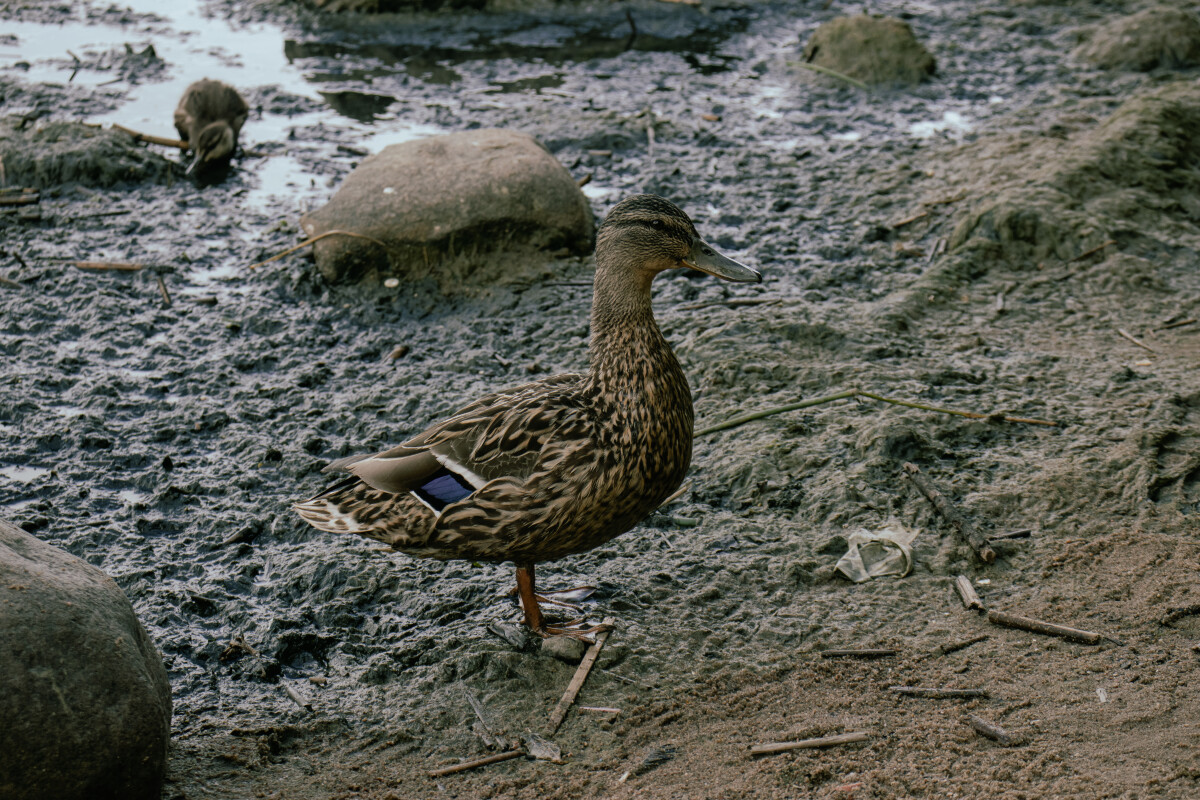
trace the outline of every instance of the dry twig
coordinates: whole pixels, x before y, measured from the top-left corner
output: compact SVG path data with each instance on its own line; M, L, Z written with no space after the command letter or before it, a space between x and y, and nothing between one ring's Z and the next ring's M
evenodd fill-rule
M832 69L808 62L787 62L790 64L801 67L808 70L839 79L864 90L869 88L867 84L859 80Z
M957 699L968 698L987 698L989 695L987 690L982 688L974 689L937 688L897 686L892 686L889 690L902 696L937 698L953 698Z
M524 751L520 749L513 749L505 752L470 760L451 766L429 771L429 777L436 778L472 769L478 767L524 756Z
M871 658L891 656L896 655L897 651L893 649L831 649L820 652L821 658L854 657Z
M380 246L387 250L387 245L380 241L368 236L348 231L336 230L331 230L315 236L262 261L249 265L248 269L254 269L280 259L316 242L327 237L335 235L342 235L364 239Z
M866 732L854 732L836 735L790 742L765 744L752 746L749 748L751 756L758 756L769 755L801 749L815 749L862 742L870 738L870 734Z
M40 203L40 194L36 193L26 193L6 195L0 195L0 206L22 206Z
M83 261L72 261L72 265L77 268L82 270L99 271L120 271L131 272L143 270L144 265L125 262L105 262Z
M603 623L603 629L596 634L596 640L589 648L577 669L565 693L551 714L547 725L548 733L552 735L563 722L570 708L587 678L589 673L599 656L600 652L612 629L613 620L607 619Z
M1126 330L1122 328L1117 328L1116 330L1119 335L1136 345L1152 353L1159 353L1156 349L1139 340Z
M945 520L950 523L984 563L991 563L995 561L996 553L987 542L986 537L971 524L920 471L914 463L906 462L903 466L903 473L928 500Z
M164 280L160 274L156 274L155 276L157 284L166 306L171 306L172 301L165 283Z
M739 426L748 422L775 415L845 399L863 397L895 405L975 419L996 419L1008 422L1057 427L1058 423L1041 419L1016 417L994 414L987 414L943 408L889 397L866 391L851 389L831 395L815 398L739 416L700 430L694 434L695 438Z
M998 725L973 714L968 716L970 727L980 734L1003 745L1008 746L1019 743L1020 738Z
M935 654L942 655L947 655L988 639L988 635L982 634L967 639L949 643L938 646L935 650Z
M1096 644L1104 637L1100 634L1012 614L991 610L988 614L988 621L994 624L1025 630L1046 635L1056 636L1073 641L1089 644Z
M888 226L892 231L902 227L917 221L927 216L928 216L928 211L921 211L921 212L901 220Z
M1157 330L1166 330L1189 325L1199 323L1200 319L1194 318L1187 318L1184 319L1168 323L1157 328Z
M1103 250L1117 243L1113 240L1108 240L1103 243L1084 252L1068 260L1066 263L1073 263L1082 260Z
M188 143L181 140L155 136L141 133L114 123L112 129L128 134L136 140L175 148L185 151L190 149Z

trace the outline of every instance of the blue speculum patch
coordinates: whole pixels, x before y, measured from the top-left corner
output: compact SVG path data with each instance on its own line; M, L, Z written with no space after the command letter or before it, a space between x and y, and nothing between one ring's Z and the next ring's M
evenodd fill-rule
M440 512L448 505L468 496L474 492L474 488L461 477L447 469L443 468L436 473L430 480L415 490L416 494L436 511Z

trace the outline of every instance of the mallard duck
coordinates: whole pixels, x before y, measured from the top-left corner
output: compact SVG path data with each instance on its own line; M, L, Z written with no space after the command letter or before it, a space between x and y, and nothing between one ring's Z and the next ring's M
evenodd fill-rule
M181 139L189 144L193 153L193 159L186 172L201 171L213 166L228 164L237 142L238 135L247 118L249 109L245 101L233 87L219 81L203 79L189 85L182 96L174 113L174 124Z
M701 240L690 218L667 199L641 194L618 202L597 231L588 372L553 376L485 396L395 448L369 456L351 456L328 467L351 475L293 509L319 530L368 536L410 556L514 563L525 624L542 636L568 632L545 624L535 588L534 564L592 549L631 529L678 489L690 465L693 435L693 409L689 386L680 365L653 318L650 285L659 272L686 267L734 282L761 282L761 274L725 256Z

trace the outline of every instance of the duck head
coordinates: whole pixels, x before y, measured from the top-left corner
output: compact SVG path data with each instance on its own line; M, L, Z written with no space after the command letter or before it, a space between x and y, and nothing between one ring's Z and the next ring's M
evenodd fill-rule
M732 282L761 283L760 273L724 255L700 238L690 218L669 200L653 195L643 194L627 198L614 206L597 232L596 256L599 269L632 270L646 287L658 273L671 269L688 268Z
M193 160L187 169L188 174L216 163L227 161L232 154L235 142L235 135L230 125L222 120L208 124L194 138L194 156Z

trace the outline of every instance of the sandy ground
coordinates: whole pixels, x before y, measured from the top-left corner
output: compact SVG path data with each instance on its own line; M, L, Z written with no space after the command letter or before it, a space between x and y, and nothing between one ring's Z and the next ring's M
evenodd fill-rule
M1196 71L1102 72L1070 56L1082 33L1141 4L984 3L878 5L908 19L938 60L938 76L917 89L866 92L814 77L792 63L815 25L847 8L779 2L708 10L634 5L641 44L628 48L624 10L605 8L329 21L228 3L201 7L261 31L320 89L391 96L387 115L346 116L291 86L245 85L259 111L244 132L257 152L222 184L199 189L182 181L47 190L39 222L4 216L0 295L0 515L106 569L125 589L165 656L176 698L167 798L1191 798L1200 794L1200 615L1162 622L1168 611L1200 602L1200 322L1200 279L1200 99ZM328 196L361 155L401 124L447 130L480 125L514 126L540 137L577 177L592 172L596 215L633 190L674 198L714 243L765 271L762 287L734 288L677 274L658 281L656 313L693 383L699 427L750 411L856 388L934 406L1054 421L1054 427L954 416L863 400L830 402L698 438L689 494L606 547L544 567L546 585L599 584L589 614L619 621L578 701L620 713L574 711L555 735L564 764L516 760L434 780L426 771L488 753L463 689L478 695L502 738L542 731L575 666L490 635L487 624L514 619L510 567L419 562L306 529L286 506L323 486L327 460L392 444L485 390L584 365L590 263L566 259L447 294L434 276L400 286L328 287L300 255L249 272L244 266L294 243L299 213ZM0 113L106 120L140 89L94 82L28 80L43 64L28 53L29 69L2 63ZM892 521L918 528L913 574L855 585L831 574L851 531ZM900 474L912 461L986 534L1031 530L983 565ZM954 576L970 576L986 606L1099 632L1099 644L1075 643L992 625L957 600ZM178 24L76 3L70 9L168 53ZM63 264L80 257L160 263L175 300L164 306L152 273L95 276ZM752 759L749 745L860 731L863 743ZM986 699L897 697L891 685L987 689ZM1010 747L977 736L965 722L971 713L1002 725L1020 738ZM5 7L0 16L48 25L61 10ZM894 648L892 657L823 659L824 649ZM193 76L159 69L155 87ZM987 636L946 655L938 647Z

